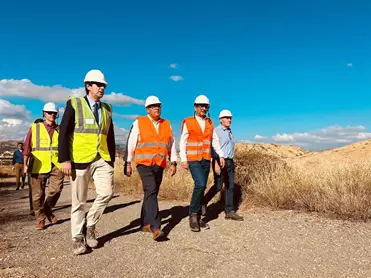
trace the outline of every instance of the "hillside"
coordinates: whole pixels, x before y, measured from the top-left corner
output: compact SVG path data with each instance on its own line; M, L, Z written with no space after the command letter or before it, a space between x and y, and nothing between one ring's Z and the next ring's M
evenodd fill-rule
M301 148L296 146L286 145L271 144L263 143L256 144L244 143L238 143L237 142L236 147L238 151L247 151L252 150L265 154L271 155L280 158L289 158L300 157L309 153Z

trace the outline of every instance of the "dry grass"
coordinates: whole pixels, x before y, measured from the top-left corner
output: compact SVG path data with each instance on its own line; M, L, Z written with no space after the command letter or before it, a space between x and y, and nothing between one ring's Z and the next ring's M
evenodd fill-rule
M291 209L317 212L345 219L364 220L371 219L371 160L354 163L346 162L332 163L325 161L310 165L302 163L298 160L288 163L283 159L254 150L239 149L236 153L236 184L242 189L242 204L247 205L269 206L275 209ZM193 188L193 181L189 173L178 167L178 173L172 179L165 173L160 192L160 198L174 200L189 201ZM115 180L123 192L136 195L142 195L142 187L140 179L136 172L131 178L123 177L123 165L120 161L116 166ZM211 174L209 180L209 187L212 182Z
M0 168L0 178L5 178L15 176L15 172L12 170L12 166L6 165L1 165Z

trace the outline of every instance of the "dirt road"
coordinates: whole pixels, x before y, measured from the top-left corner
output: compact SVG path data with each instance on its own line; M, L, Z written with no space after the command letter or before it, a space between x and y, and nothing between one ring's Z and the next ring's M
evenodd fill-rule
M106 210L98 227L102 247L88 254L76 257L72 255L70 232L70 187L66 185L55 212L61 223L40 231L35 230L33 217L28 214L28 188L18 191L3 186L0 192L0 277L371 277L371 224L355 223L328 219L315 215L285 211L273 212L265 210L249 210L242 213L245 218L245 222L235 222L224 220L224 213L217 214L216 205L212 207L212 216L209 222L210 228L199 233L193 233L188 229L187 204L176 202L161 202L160 207L164 230L170 233L166 242L154 242L150 235L139 231L139 223L140 199L116 193ZM89 192L90 205L94 196L93 192Z

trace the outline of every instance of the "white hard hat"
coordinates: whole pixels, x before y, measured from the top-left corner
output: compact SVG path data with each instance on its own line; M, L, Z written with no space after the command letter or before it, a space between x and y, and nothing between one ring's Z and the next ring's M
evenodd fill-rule
M97 82L105 84L107 84L105 77L101 71L99 70L93 69L95 70L90 70L86 75L84 79L84 82Z
M232 113L228 110L222 110L219 115L219 119L225 117L232 117Z
M147 97L147 98L145 102L145 107L147 107L154 104L161 104L161 102L158 97L154 96L151 96Z
M43 111L50 112L54 112L58 113L58 110L56 104L52 102L49 102L45 104L43 108Z
M197 96L194 102L194 104L206 104L210 105L209 99L204 95L201 95Z

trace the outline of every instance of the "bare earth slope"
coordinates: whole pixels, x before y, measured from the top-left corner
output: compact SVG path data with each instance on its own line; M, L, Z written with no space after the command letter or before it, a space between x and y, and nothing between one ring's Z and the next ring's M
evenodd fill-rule
M290 211L249 210L240 213L245 217L245 222L233 222L224 220L224 214L214 213L216 219L209 222L211 228L198 233L193 233L188 230L187 204L176 202L159 202L164 229L170 232L168 241L157 243L153 241L150 235L138 231L139 225L140 200L129 196L117 195L111 202L98 226L102 247L87 255L76 257L72 255L70 236L70 187L66 185L55 213L63 222L40 232L34 229L34 218L28 215L27 190L0 190L0 277L371 277L371 224L356 223L325 219L312 214L297 213ZM93 192L89 192L89 199L94 196Z

